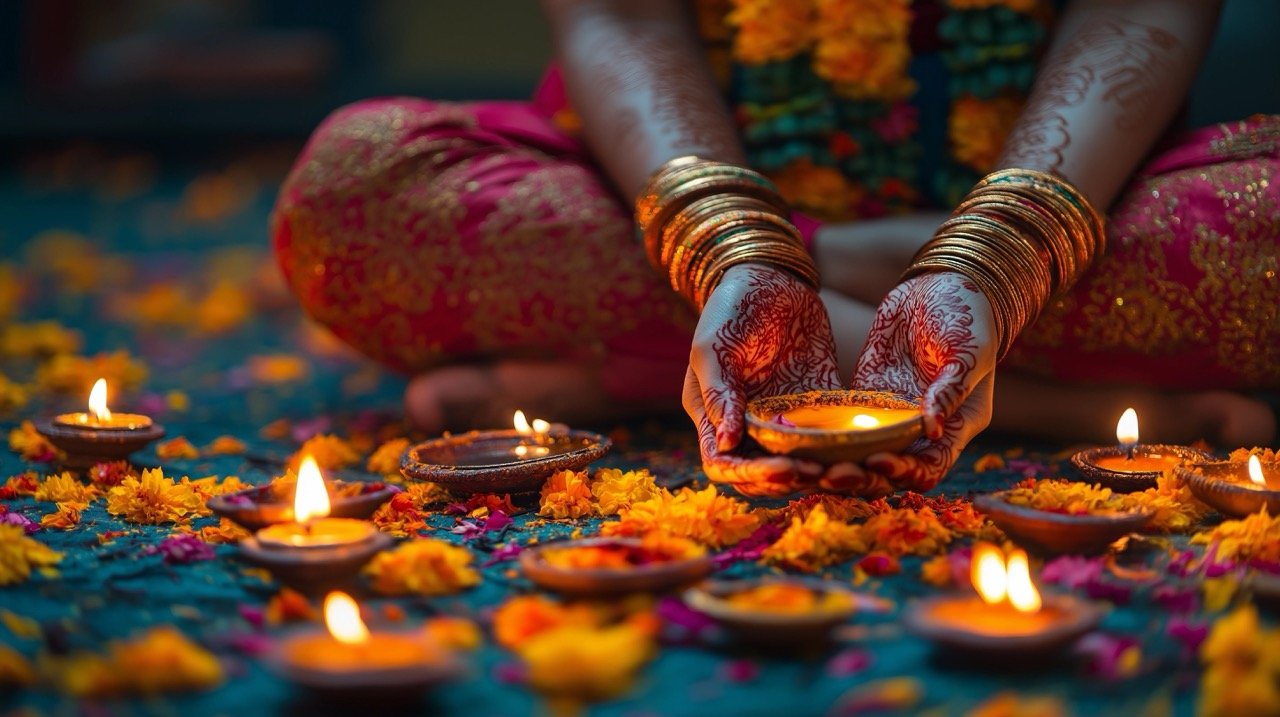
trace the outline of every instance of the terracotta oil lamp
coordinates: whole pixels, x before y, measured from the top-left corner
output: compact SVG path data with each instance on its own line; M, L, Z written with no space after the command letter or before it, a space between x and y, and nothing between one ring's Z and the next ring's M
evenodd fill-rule
M65 454L64 466L74 469L89 468L98 463L122 460L165 435L165 429L146 415L110 411L108 404L108 386L105 379L98 379L90 392L87 411L68 413L38 422L35 429Z
M1197 462L1211 460L1210 456L1202 451L1185 446L1139 443L1139 429L1137 412L1132 408L1127 408L1118 421L1116 432L1119 445L1088 449L1074 454L1071 460L1074 467L1088 482L1099 484L1116 492L1135 492L1155 487L1160 476L1185 462Z

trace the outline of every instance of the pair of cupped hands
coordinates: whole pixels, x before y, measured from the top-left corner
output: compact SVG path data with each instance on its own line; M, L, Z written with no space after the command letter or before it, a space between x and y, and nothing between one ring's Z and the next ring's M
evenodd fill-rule
M683 396L684 407L696 424L703 467L713 481L730 484L745 495L774 496L815 489L867 496L885 495L897 490L925 490L939 483L966 444L990 422L997 350L990 304L969 278L957 273L927 273L908 279L892 290L880 304L849 388L891 392L921 399L925 436L903 452L874 454L860 464L846 463L827 466L788 457L750 454L743 450L746 402L759 397L842 387L828 312L816 291L787 272L769 266L748 264L731 268L708 298L695 331Z

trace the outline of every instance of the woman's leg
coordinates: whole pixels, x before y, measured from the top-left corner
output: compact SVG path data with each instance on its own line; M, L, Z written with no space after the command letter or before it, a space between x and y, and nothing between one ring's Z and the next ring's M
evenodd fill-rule
M363 353L396 369L420 375L407 394L410 415L428 430L506 424L514 407L564 421L678 403L694 316L646 264L626 207L611 194L578 143L521 103L446 104L406 98L360 102L336 112L317 130L282 189L273 220L274 243L285 276L310 315Z

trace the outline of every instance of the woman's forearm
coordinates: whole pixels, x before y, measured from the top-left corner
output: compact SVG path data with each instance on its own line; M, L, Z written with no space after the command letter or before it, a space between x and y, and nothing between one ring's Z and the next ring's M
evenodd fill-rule
M1107 208L1179 110L1212 39L1222 0L1075 0L1065 12L1028 103L1006 144L997 168L1019 167L1057 173L1078 187L1101 212Z
M669 159L692 153L710 159L741 164L745 161L732 119L720 96L701 49L687 4L678 0L543 0L573 108L581 117L586 141L622 195L631 200L639 193L647 178Z

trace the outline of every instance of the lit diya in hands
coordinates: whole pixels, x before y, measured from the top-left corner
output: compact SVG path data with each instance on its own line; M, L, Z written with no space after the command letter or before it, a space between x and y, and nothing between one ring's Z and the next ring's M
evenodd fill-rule
M378 531L371 522L349 518L329 517L330 508L329 493L319 468L312 457L306 456L300 465L294 498L294 518L291 522L268 525L240 543L241 550L247 559L268 569L282 582L308 592L317 592L352 581L360 569L378 552L389 546L393 541L391 537Z
M323 609L326 633L309 632L286 638L270 657L270 665L285 678L303 687L340 699L377 699L379 704L387 700L401 700L415 697L429 687L458 678L463 672L462 666L452 653L429 640L424 632L373 632L365 625L356 602L344 592L331 592L325 597Z
M1135 492L1155 487L1157 478L1185 462L1209 461L1211 457L1202 451L1183 446L1139 443L1138 417L1134 408L1127 408L1117 423L1116 435L1119 445L1084 450L1072 455L1072 465L1090 482L1100 484L1118 492Z
M748 402L746 414L748 434L767 451L825 463L858 462L878 452L897 452L906 448L923 434L923 419L918 400L886 392L830 390L761 398Z
M668 592L697 582L711 573L714 564L704 547L686 539L663 536L655 533L642 539L626 538L593 538L549 543L522 551L518 560L524 575L540 587L563 594L579 597L615 596L634 593L657 593Z
M87 412L66 413L37 423L36 429L65 454L64 464L70 468L88 468L98 463L122 460L154 441L164 437L165 429L145 415L110 411L108 404L108 387L105 379L98 379L90 392Z
M516 411L513 420L514 428L509 430L474 431L464 434L443 436L411 447L402 460L401 471L407 478L437 483L455 496L464 497L479 493L516 494L537 492L547 477L560 470L579 470L605 455L612 445L605 436L535 419L531 424L521 411Z
M946 595L927 598L911 604L903 614L904 624L909 630L941 647L974 657L1000 658L1050 655L1069 646L1098 625L1104 615L1102 609L1094 603L1069 596L1041 596L1031 578L1026 552L1017 549L1006 558L1000 548L979 542L974 548L971 566L971 580L978 595Z
M1227 516L1234 518L1242 518L1264 509L1271 515L1280 515L1280 463L1274 460L1264 461L1254 454L1250 454L1243 460L1234 460L1185 464L1176 468L1176 475L1186 484L1195 497Z

